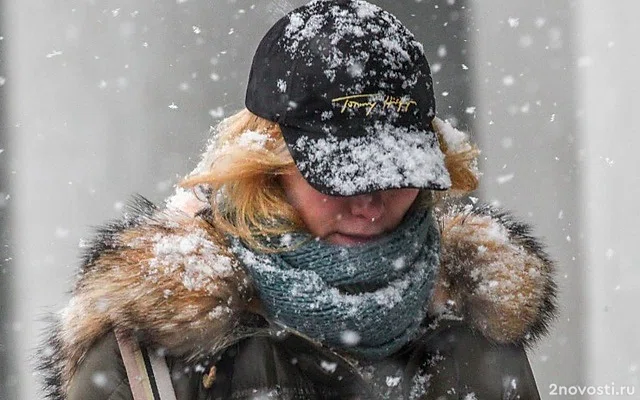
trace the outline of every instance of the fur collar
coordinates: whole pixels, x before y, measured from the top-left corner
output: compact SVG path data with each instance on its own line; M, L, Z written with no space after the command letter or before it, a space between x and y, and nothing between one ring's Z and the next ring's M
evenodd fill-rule
M43 369L50 399L64 399L65 389L76 367L95 340L112 329L130 329L136 331L145 343L166 349L169 354L184 357L200 357L221 348L243 336L254 333L243 317L259 311L249 280L222 244L222 237L204 220L176 210L160 209L141 196L136 196L122 219L99 229L95 238L86 249L80 274L69 304L56 319L55 327L43 352ZM529 227L516 221L508 215L487 207L469 208L440 210L439 217L442 235L441 267L430 309L431 315L452 314L461 317L494 342L530 344L545 333L554 315L556 288L553 278L554 266L537 241L529 235Z

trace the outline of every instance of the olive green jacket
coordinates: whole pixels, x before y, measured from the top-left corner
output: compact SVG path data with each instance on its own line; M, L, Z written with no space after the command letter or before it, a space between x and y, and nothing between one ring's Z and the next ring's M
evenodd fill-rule
M442 210L439 215L442 236L441 262L435 292L429 303L430 314L424 322L423 334L392 357L376 363L354 359L349 355L322 345L292 330L272 324L263 314L248 277L226 248L224 240L207 221L206 212L191 216L178 211L159 209L142 197L137 197L122 219L102 227L86 250L82 270L68 306L56 317L41 356L46 395L52 399L128 400L133 398L113 330L134 332L144 350L158 352L167 359L177 400L274 398L279 399L473 399L535 399L539 397L525 349L545 333L554 315L556 286L553 280L553 265L537 241L530 236L528 227L488 207Z

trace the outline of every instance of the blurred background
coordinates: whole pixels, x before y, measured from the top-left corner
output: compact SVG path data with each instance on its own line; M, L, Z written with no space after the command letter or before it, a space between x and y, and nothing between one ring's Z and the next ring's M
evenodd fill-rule
M95 226L118 216L131 195L138 192L159 204L173 192L173 185L194 167L209 135L210 127L243 107L243 97L251 59L260 38L275 21L305 0L71 0L63 2L25 0L0 3L0 399L39 399L39 378L33 373L33 352L45 328L43 317L64 307L79 263L80 243L90 237ZM637 305L640 301L640 213L635 209L640 193L640 162L633 147L640 144L640 129L634 118L640 114L640 26L636 21L640 8L638 0L525 0L372 0L398 16L424 44L433 71L440 117L471 133L483 151L480 167L484 173L478 198L505 207L533 226L559 265L560 315L550 335L529 353L542 398L553 398L553 386L634 386L640 396L640 347ZM610 398L584 395L572 398Z

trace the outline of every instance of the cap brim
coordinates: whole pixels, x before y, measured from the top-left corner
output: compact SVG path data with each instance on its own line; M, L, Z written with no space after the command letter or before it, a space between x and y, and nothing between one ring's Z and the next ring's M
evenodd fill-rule
M451 187L450 177L445 165L444 156L439 146L436 134L432 130L392 126L388 124L378 124L364 129L361 135L347 137L339 137L330 134L304 131L297 128L281 126L283 135L296 166L309 184L322 193L334 196L350 196L382 190L406 188L445 190Z

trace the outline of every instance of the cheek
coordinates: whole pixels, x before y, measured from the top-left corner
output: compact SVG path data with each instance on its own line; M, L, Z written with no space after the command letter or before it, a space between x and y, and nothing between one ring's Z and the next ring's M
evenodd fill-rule
M405 212L411 207L416 200L419 194L419 190L417 189L405 189L402 194L402 201L405 207Z
M298 213L307 229L312 235L323 236L328 233L333 229L338 218L344 211L341 203L317 191L307 184L302 178L296 174L283 177L282 181L288 201Z
M397 189L399 190L389 191L387 199L385 201L389 212L394 218L399 220L403 218L406 213L415 201L419 193L419 189Z
M308 196L305 202L303 202L301 207L297 207L297 210L310 233L317 236L323 236L332 231L335 226L336 222L340 220L340 215L344 213L341 203L333 201L329 198L323 195L317 196Z

